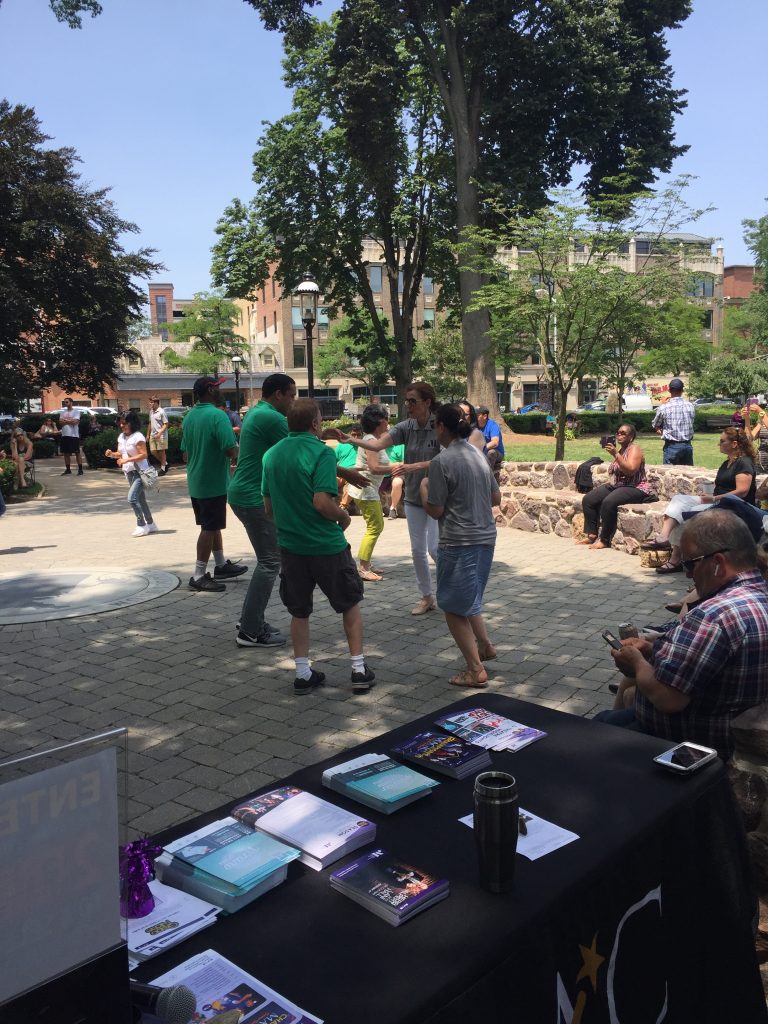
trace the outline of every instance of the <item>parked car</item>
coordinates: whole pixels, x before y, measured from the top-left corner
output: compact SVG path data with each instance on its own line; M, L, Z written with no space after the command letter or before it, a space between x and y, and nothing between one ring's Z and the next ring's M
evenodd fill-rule
M164 410L169 420L181 420L189 411L191 407L185 406L166 406Z
M630 412L653 411L653 406L652 401L650 396L646 394L625 394L623 397L623 406L625 411Z
M533 403L523 407L518 410L518 414L523 414L533 412L541 411L545 411L543 405L540 403Z
M576 413L593 412L605 412L607 403L607 399L597 399L597 400L587 403L583 406L576 409Z
M707 397L695 399L693 403L696 408L711 406L732 406L736 407L737 403L731 399L719 397Z

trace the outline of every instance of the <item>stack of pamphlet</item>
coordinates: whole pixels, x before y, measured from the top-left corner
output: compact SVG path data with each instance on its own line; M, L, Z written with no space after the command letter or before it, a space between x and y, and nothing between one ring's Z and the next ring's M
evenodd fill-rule
M154 864L161 881L216 904L228 913L233 913L282 882L286 878L288 864L299 857L299 851L260 833L256 833L234 818L224 818L167 845Z
M439 783L381 754L367 754L328 769L322 774L323 785L386 814L391 813L429 793Z
M466 741L457 736L427 731L415 735L392 749L392 753L404 759L452 778L462 779L492 765L490 755L486 749Z
M232 816L251 828L264 832L300 850L302 863L318 871L349 853L375 840L376 825L296 787L285 786L253 798L232 809Z
M532 727L528 727L482 708L474 708L468 710L444 716L436 720L436 724L445 730L473 744L487 749L517 751L543 737L547 733Z
M155 878L148 883L155 901L154 909L141 918L125 919L120 923L127 943L131 969L139 963L155 956L214 923L221 909L211 903L164 884Z
M449 882L444 879L439 879L396 858L383 849L376 849L331 874L330 883L332 887L394 926L398 926L449 895Z

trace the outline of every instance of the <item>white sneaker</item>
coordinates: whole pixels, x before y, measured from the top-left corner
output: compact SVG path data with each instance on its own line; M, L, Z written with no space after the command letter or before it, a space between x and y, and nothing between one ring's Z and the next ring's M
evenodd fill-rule
M146 536L150 531L149 526L137 526L132 533L132 537L139 537Z
M146 530L146 534L151 534L159 532L157 524L154 522L147 525Z

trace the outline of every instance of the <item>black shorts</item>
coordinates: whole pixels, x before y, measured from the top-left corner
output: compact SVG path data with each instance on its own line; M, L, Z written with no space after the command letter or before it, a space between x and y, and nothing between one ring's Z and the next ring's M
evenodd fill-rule
M190 498L194 511L196 524L200 526L202 530L211 532L226 529L226 516L227 502L226 495L206 498Z
M344 551L331 555L302 555L293 553L281 548L280 599L294 618L308 618L313 610L313 593L315 586L319 587L336 613L343 613L358 604L363 598L364 588L348 544Z
M59 439L60 451L64 454L78 454L80 447L80 437L62 436Z

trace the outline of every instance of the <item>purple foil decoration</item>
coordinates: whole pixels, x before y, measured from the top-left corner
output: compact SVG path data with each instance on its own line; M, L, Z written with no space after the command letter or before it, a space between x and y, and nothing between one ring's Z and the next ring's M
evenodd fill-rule
M121 916L132 919L144 917L151 912L156 904L148 883L155 878L154 859L162 852L162 847L152 842L147 836L120 848L119 855L120 890L120 908Z

